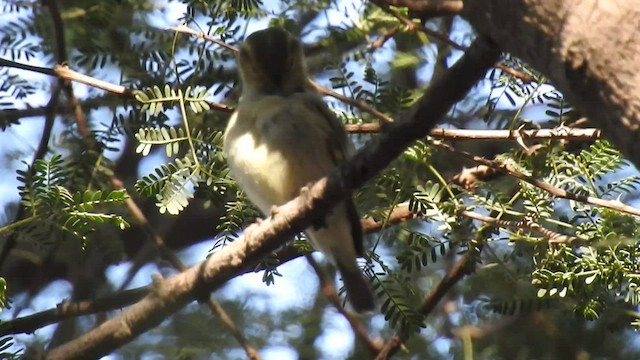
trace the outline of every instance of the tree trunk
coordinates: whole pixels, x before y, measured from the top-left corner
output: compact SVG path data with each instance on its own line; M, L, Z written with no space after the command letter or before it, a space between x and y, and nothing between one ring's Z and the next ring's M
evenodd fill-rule
M640 141L637 130L640 125L640 76L637 69L640 63L640 8L636 1L622 0L467 0L464 4L463 17L468 20L477 31L495 41L501 49L520 58L542 73L549 77L552 82L582 114L588 117L638 168L640 164Z

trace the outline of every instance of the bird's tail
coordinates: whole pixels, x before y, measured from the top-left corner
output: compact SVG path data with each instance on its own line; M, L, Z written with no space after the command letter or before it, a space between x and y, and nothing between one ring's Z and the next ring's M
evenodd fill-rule
M336 261L338 269L340 273L345 286L348 298L355 311L362 312L373 310L374 306L374 299L371 287L367 280L365 279L357 266L341 264L340 261Z
M374 300L372 291L368 282L363 276L356 262L357 253L363 253L362 236L362 231L359 218L352 203L349 209L349 204L338 206L326 217L326 227L306 229L306 231L314 247L323 252L338 269L342 277L347 292L347 296L355 311L360 312L368 311L374 309Z

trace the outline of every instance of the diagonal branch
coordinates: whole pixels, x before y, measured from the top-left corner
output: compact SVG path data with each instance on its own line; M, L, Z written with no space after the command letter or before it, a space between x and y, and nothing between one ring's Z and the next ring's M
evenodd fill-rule
M150 293L150 287L146 286L141 288L126 290L96 299L72 303L65 302L52 309L47 310L4 322L0 323L0 336L11 334L30 333L45 326L56 323L68 318L108 311L128 306ZM385 226L408 221L415 218L415 214L409 210L407 206L400 206L393 210L385 221L376 221L370 217L360 220L365 233L378 232ZM282 264L302 256L292 245L288 245L277 252L276 256ZM242 274L250 272L256 272L263 269L247 268Z

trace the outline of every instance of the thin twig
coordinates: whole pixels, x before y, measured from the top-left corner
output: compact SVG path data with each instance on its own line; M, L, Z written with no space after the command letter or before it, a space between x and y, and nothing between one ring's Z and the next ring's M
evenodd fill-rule
M384 122L393 122L392 118L366 104L365 102L348 97L337 93L312 81L312 83L316 90L325 95L333 97L350 105L355 106ZM170 30L195 36L215 43L228 49L235 54L238 54L238 49L221 41L202 33L196 31L185 26L180 26L178 27L171 27Z
M603 207L640 217L640 209L635 208L625 204L618 200L606 200L595 197L582 195L573 193L552 185L546 182L524 174L515 169L509 165L477 156L467 152L456 149L451 146L436 140L433 140L429 142L438 147L480 164L488 166L515 178L526 182L547 192L555 197L573 200L591 205Z
M382 47L385 43L398 33L400 29L400 25L395 25L390 29L386 31L375 41L370 45L369 50L369 51L373 51L378 49Z
M56 65L54 68L54 74L59 78L85 84L95 88L101 89L110 93L117 94L128 98L132 98L135 96L135 92L128 89L121 85L114 84L85 75L72 70L67 65Z
M359 100L340 94L317 83L312 81L312 85L314 86L317 91L325 95L333 97L345 103L359 108L359 109L372 115L384 123L389 123L393 121L393 118L375 109L363 101Z
M82 83L120 96L126 99L133 99L138 90L131 90L121 85L115 84L76 72L65 65L56 65L53 69L28 65L0 58L0 66L16 68L56 77L66 81L72 81ZM232 107L214 102L207 101L211 108L218 111L229 112L233 111ZM13 117L16 111L6 111L8 117ZM27 110L23 116L32 116L37 115Z
M538 223L529 220L517 221L512 221L504 220L470 211L462 210L457 214L473 219L478 220L496 227L513 228L517 228L529 230L536 232L547 238L550 243L572 243L578 239L575 237L559 233L544 227Z
M198 31L192 29L184 25L179 25L181 26L169 27L168 26L167 30L171 30L180 33L188 34L214 43L230 51L235 54L239 52L237 48L213 37Z
M47 68L30 65L12 61L6 59L0 58L0 67L7 67L20 69L28 71L42 74L52 76L56 76L54 69Z
M484 182L489 181L498 177L503 176L503 174L490 167L482 165L477 165L469 168L463 167L463 169L450 179L450 183L458 185L469 191L474 190L477 186L478 182L482 181Z
M375 4L382 9L382 10L395 17L406 26L409 31L420 31L433 38L458 50L466 51L467 47L459 44L453 41L446 36L436 31L430 29L407 18L391 7L383 0L371 0L371 2ZM526 82L530 82L533 81L533 77L506 66L500 63L497 63L493 66L509 74Z
M437 139L458 140L508 140L531 139L536 139L540 140L545 139L577 140L594 141L601 138L601 131L598 129L587 128L583 129L579 128L569 128L564 126L550 129L518 130L483 130L461 129L450 129L438 128L430 132L430 136Z

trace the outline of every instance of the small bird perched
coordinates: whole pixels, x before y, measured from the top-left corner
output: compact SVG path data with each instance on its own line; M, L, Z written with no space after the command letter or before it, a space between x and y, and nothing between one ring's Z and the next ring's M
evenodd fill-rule
M252 202L265 214L269 214L273 206L279 206L298 196L301 188L327 175L354 150L342 123L335 117L312 87L306 71L300 42L285 30L280 28L270 28L253 33L247 37L238 55L238 60L242 84L242 92L237 109L230 119L224 135L224 149L232 176L236 179ZM374 307L373 297L370 286L361 273L355 258L363 255L362 232L360 220L352 199L347 199L335 207L326 217L326 227L305 229L313 246L327 255L340 271L350 301L354 309L359 312L370 310Z

